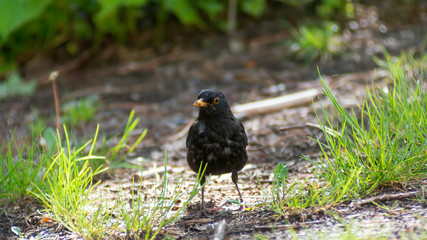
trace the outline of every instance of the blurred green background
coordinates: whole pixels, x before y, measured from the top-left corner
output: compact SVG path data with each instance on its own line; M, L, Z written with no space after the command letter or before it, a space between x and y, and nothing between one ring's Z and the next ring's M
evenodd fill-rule
M101 51L106 44L131 44L146 33L154 35L152 45L160 44L168 34L168 25L178 26L178 30L198 32L215 31L226 33L232 30L236 19L238 28L245 19L256 19L268 16L272 9L281 8L292 14L288 16L284 11L283 16L284 21L296 22L308 17L318 19L338 21L352 17L353 11L353 3L348 0L276 0L272 1L262 0L231 0L227 1L219 0L0 0L0 74L3 78L33 58L36 54L49 54L59 49L64 53L66 58L76 56L84 50L88 49L93 53Z

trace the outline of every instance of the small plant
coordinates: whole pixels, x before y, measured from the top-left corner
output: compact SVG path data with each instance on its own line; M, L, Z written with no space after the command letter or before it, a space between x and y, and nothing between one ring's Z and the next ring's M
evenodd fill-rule
M308 179L295 179L285 186L284 192L280 191L280 195L277 190L273 184L272 195L272 200L269 204L270 208L277 213L283 216L288 213L299 212L303 209L316 206L322 206L326 204L330 204L331 200L327 191L328 187L323 187L319 184L317 180L311 181Z
M32 94L36 88L37 84L36 81L32 81L24 82L20 75L19 74L15 72L10 75L5 81L0 83L0 101L8 97L15 96L26 96Z
M33 140L36 139L41 136L41 135L44 130L46 125L44 121L39 115L39 113L35 110L33 110L32 113L32 118L29 122L27 126L31 133L31 136Z
M96 99L94 98L87 98L85 99L80 99L80 100L67 103L64 107L64 124L68 125L72 127L89 121L93 119L95 115L97 110L96 107Z
M340 127L336 127L326 110L322 108L323 120L318 117L326 139L326 143L318 142L324 157L319 161L303 157L317 165L317 179L311 180L299 180L290 181L283 189L287 169L280 165L275 168L270 207L283 216L288 209L300 209L315 206L331 205L336 203L364 197L376 191L379 187L395 182L412 180L425 177L427 173L427 110L427 95L424 88L422 63L418 68L413 68L419 61L413 62L410 58L402 57L405 61L397 67L392 61L388 65L394 85L387 89L368 88L365 100L361 107L362 111L361 116L348 113L340 104L321 77L325 93L332 102L339 114ZM412 79L408 76L417 76L421 79ZM416 74L408 72L416 69ZM363 122L368 120L368 125Z
M422 205L426 206L427 204L427 187L423 186L421 186L421 194L419 194L415 200L416 201L420 202Z
M130 114L124 131L122 136L120 140L114 147L106 149L107 162L110 168L125 167L132 167L132 165L123 162L125 156L133 152L138 145L139 145L146 135L148 131L146 128L138 136L137 140L129 147L128 143L130 139L135 133L136 128L140 120L137 118L134 119L135 112L132 110Z
M44 231L41 231L41 232L34 237L35 236L31 236L28 240L36 240L48 239L50 237L49 234ZM15 226L11 228L12 232L16 234L19 238L19 240L27 240L24 236L21 229L18 227Z
M274 173L273 178L273 188L272 192L273 196L273 201L278 202L279 202L285 197L286 181L285 182L287 175L289 166L283 166L283 164L279 163L275 168L273 172Z
M373 57L374 62L381 68L389 73L389 75L393 80L397 77L404 71L412 75L421 76L422 77L423 71L427 63L427 54L422 55L418 58L413 57L415 55L414 51L401 52L400 56L392 56L383 48L383 52L384 58L377 57Z
M254 240L266 240L270 239L269 236L263 235L259 233L254 233Z
M132 197L131 202L123 200L118 202L125 203L120 210L119 217L125 225L127 234L136 234L143 237L145 239L155 239L163 227L172 223L178 220L181 214L186 208L190 201L199 191L199 184L196 184L190 192L184 191L184 182L182 178L178 180L178 182L171 186L169 179L169 175L167 172L167 158L165 155L164 165L165 169L163 173L163 177L160 184L156 183L150 188L140 185L135 192L137 193L135 197ZM174 205L184 197L184 193L188 195L179 208Z
M392 73L393 86L386 90L382 89L368 88L367 95L362 107L361 120L360 124L356 115L347 113L343 108L322 79L325 93L330 99L340 115L342 126L339 136L331 136L325 132L327 144L319 143L324 154L324 159L319 166L322 173L321 178L327 180L333 186L340 186L333 195L336 201L365 196L375 191L377 187L394 181L404 181L418 178L427 174L427 124L427 96L423 87L423 81L409 78L406 65L411 65L412 61L406 61L403 67L390 69ZM323 109L325 124L333 128L331 121L327 116L327 112ZM369 129L365 128L364 125L369 125ZM368 124L363 123L367 118Z
M270 196L267 201L270 209L283 216L291 212L298 212L305 208L316 206L320 206L331 203L331 200L327 191L328 186L324 187L316 180L304 179L290 179L286 181L288 170L288 166L284 166L280 162L273 171L273 183L271 187ZM264 195L268 195L264 187L259 183Z
M306 62L311 62L318 59L325 60L329 57L337 52L341 44L338 37L339 30L340 32L339 26L334 23L330 22L326 22L321 26L300 26L300 28L293 33L294 41L290 46L290 50L296 57L305 61Z
M63 147L58 132L57 147L57 153L53 156L50 164L46 169L43 179L46 182L44 190L41 186L34 185L38 189L32 192L34 196L41 200L51 213L54 219L62 224L72 231L87 236L94 237L98 235L98 231L93 232L88 226L92 226L98 219L87 218L88 212L84 210L92 201L87 197L97 184L93 182L93 177L98 174L106 170L105 168L100 168L93 170L89 167L89 161L103 157L92 155L98 133L99 127L98 127L93 141L89 141L78 149L72 149L69 140L67 130L64 125L65 141L65 147ZM92 143L89 153L85 156L80 156L83 150Z
M23 143L23 145L18 144L12 135L11 140L2 144L0 147L0 169L0 198L7 198L13 200L28 195L28 190L32 190L34 183L42 187L43 183L41 176L44 170L48 165L49 160L47 156L40 152L37 144L29 143Z

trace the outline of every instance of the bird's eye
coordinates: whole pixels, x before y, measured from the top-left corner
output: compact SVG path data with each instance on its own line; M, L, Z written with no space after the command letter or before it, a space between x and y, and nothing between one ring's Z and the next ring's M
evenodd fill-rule
M217 104L220 102L220 98L218 97L217 97L214 99L214 103Z

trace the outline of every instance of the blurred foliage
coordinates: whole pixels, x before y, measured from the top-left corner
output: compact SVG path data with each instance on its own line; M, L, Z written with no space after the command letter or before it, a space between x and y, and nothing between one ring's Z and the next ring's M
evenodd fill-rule
M92 97L87 97L89 98L78 99L80 100L68 102L64 107L64 115L63 120L64 124L74 127L75 126L89 121L93 119L97 111L96 105L97 101L97 99Z
M241 1L242 9L243 12L253 17L259 17L265 12L267 3L266 4L266 0L244 0L246 1Z
M19 74L15 72L6 78L6 80L0 83L0 101L8 97L19 96L24 96L29 95L33 93L36 87L37 83L34 81L30 81L24 82Z
M290 5L294 7L299 8L306 6L310 4L314 4L315 11L318 17L325 18L323 19L328 19L336 15L342 14L343 15L350 18L353 17L354 12L353 5L352 1L348 0L310 0L276 0L286 4Z
M155 30L157 40L162 41L167 24L176 20L185 27L192 26L202 29L216 28L226 30L229 1L213 0L54 0L1 0L0 5L0 74L12 71L17 67L16 61L21 63L29 61L33 56L59 47L64 48L69 56L77 55L83 49L91 48L101 50L100 46L107 41L111 42L126 43L133 35L150 30ZM302 9L315 7L315 14L319 17L328 19L337 15L351 16L352 4L349 0L323 0L319 1L311 0L277 0L273 1L261 0L249 0L241 1L237 1L236 15L242 14L255 18L259 18L267 12L269 5L283 4L291 9L296 8ZM312 14L309 10L307 14Z
M41 118L39 113L36 109L32 109L32 113L31 118L27 123L27 126L31 133L31 136L33 140L36 139L41 136L41 135L45 129L46 124L44 120L44 119Z
M0 21L0 34L2 42L7 39L10 33L21 26L26 22L30 20L39 16L50 0L42 0L22 1L4 0L0 2L0 14L2 21Z
M338 34L340 30L339 26L332 22L325 22L319 25L303 25L299 27L299 29L294 31L293 34L294 39L290 47L290 51L298 58L306 62L310 62L317 59L326 60L330 56L338 52L341 45L340 39L338 38Z

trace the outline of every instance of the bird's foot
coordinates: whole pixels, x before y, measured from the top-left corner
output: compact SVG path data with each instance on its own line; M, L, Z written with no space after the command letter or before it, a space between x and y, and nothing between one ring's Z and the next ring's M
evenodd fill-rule
M247 208L246 207L243 203L242 205L240 205L238 209L237 209L234 211L241 212L245 212Z
M231 199L227 200L218 207L210 209L211 210L217 210L215 211L222 210L229 210L233 212L243 212L247 210L245 203L243 200L238 201L236 200L229 200ZM237 209L231 209L230 207L226 207L226 205L230 205L231 204L238 204L239 206L239 208Z
M212 215L207 213L210 211L207 209L205 209L200 212L202 216L206 217L207 218L214 218L215 216L215 214Z
M248 210L250 208L247 208L245 203L242 198L239 203L239 208L234 211L239 212L244 212Z
M247 211L248 209L244 201L228 200L227 200L220 205L216 207L202 209L202 211L200 212L203 216L211 218L215 216L215 213L213 212L224 211L228 211L238 213ZM234 203L235 204L239 204L239 208L237 209L233 209L232 206L226 206ZM213 213L213 215L208 214L210 213Z
M218 206L220 207L216 207L207 209L204 210L210 212L215 211L219 211L225 209L223 206Z
M224 210L227 211L231 210L225 206L231 203L230 201L226 201L220 205L219 206L206 209L202 210L202 214L206 217L214 217L215 215L214 211L215 212L222 211ZM207 213L214 213L214 215L210 215Z

